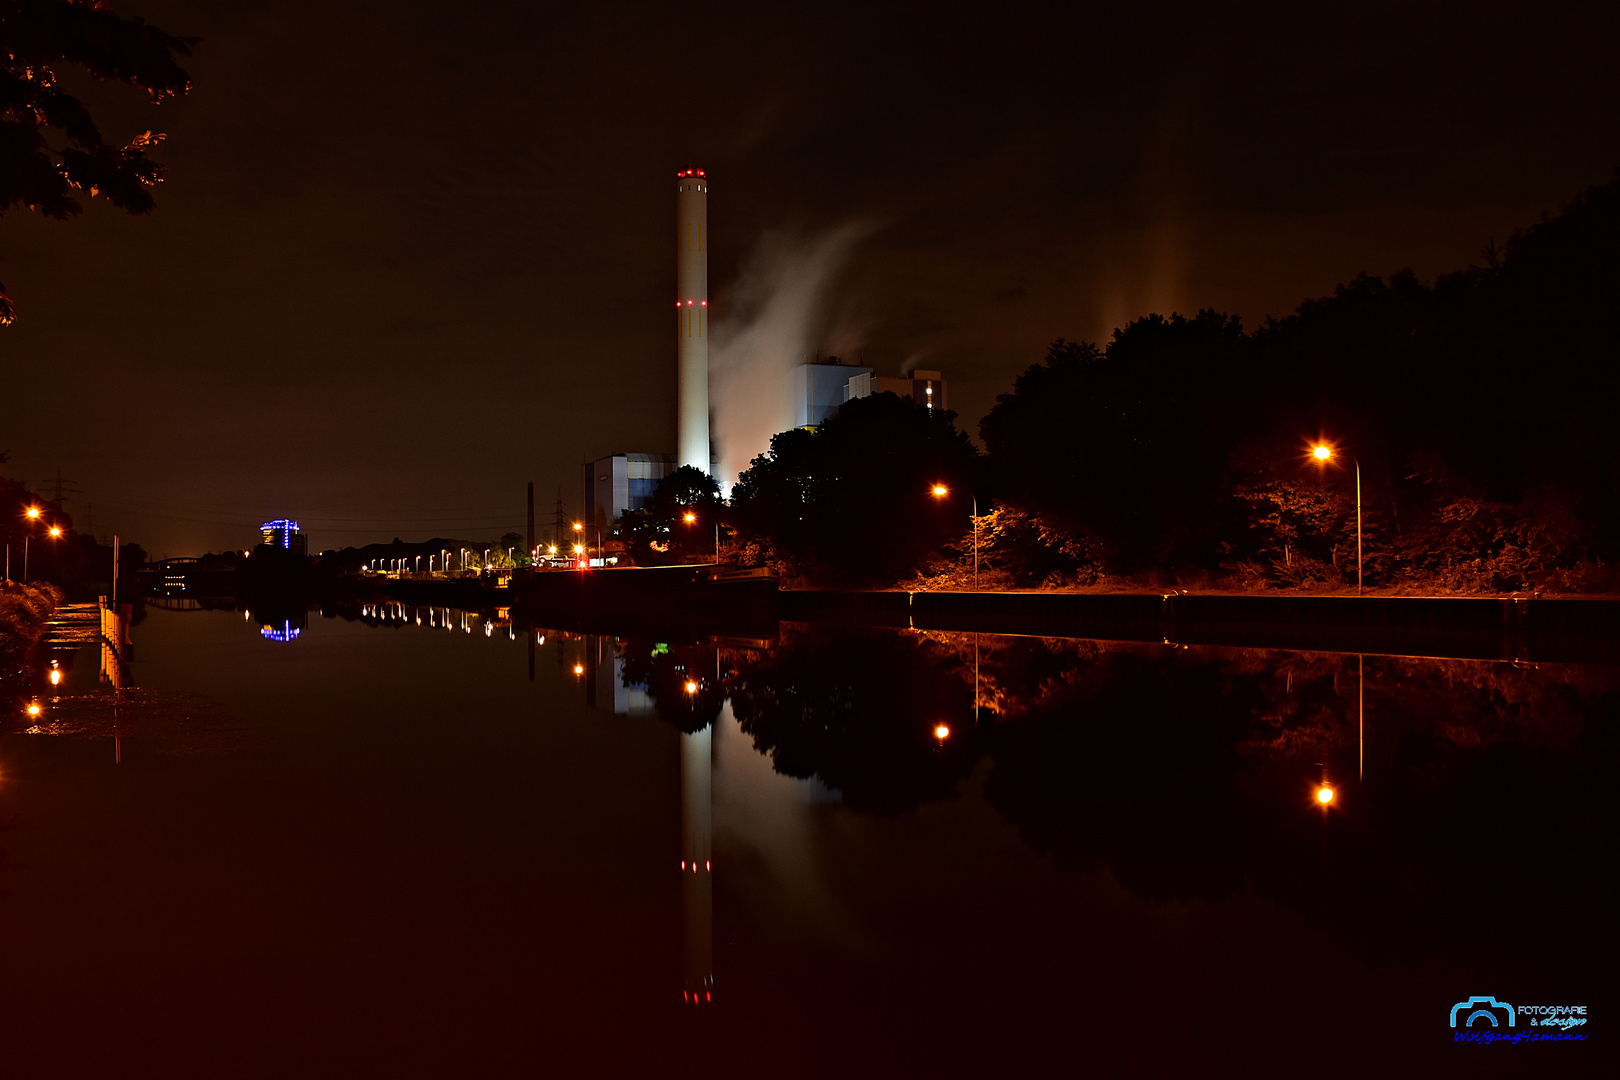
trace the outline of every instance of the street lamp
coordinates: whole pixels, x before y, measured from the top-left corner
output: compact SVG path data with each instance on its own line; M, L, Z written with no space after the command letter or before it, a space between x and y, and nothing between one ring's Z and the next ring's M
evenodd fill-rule
M1357 593L1362 596L1363 588L1362 580L1363 552L1362 509L1361 484L1359 461L1352 455L1355 473L1357 533ZM1319 462L1325 463L1333 458L1334 450L1325 444L1317 444L1311 451L1313 457Z
M979 590L979 527L976 498L976 494L969 492L972 503L974 568L974 591ZM937 498L949 495L949 490L944 484L935 484L931 490L931 494Z
M22 580L25 584L28 580L28 560L29 542L32 534L25 532L25 543ZM39 520L41 512L39 508L30 506L25 512L25 517L30 521ZM52 525L48 531L48 535L53 539L61 536L62 530L57 526Z
M716 518L714 524L715 556L716 565L718 568L720 561L720 555L718 531L718 519ZM689 525L696 522L697 518L696 514L689 510L684 514L683 519Z

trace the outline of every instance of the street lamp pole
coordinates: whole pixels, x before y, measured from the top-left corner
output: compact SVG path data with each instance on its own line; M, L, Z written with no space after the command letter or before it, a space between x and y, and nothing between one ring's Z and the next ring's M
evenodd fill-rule
M979 591L979 527L976 498L976 494L970 493L972 502L973 538L974 558L974 590Z
M1358 595L1362 595L1363 549L1361 480L1358 460L1352 457L1355 469L1357 526L1357 573Z
M979 591L979 526L977 508L976 493L970 492L970 497L972 504L974 575L974 590ZM943 484L936 484L932 489L932 494L937 497L943 497L949 493L949 489Z
M1361 479L1358 459L1352 454L1355 477L1357 533L1357 595L1363 595L1363 553L1362 500ZM1318 461L1325 462L1333 458L1334 452L1332 448L1324 444L1319 444L1312 448L1312 454Z

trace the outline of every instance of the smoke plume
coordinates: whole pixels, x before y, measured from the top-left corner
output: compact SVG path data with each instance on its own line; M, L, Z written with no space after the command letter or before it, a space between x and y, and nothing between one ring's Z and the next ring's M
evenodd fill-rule
M710 360L711 425L719 457L719 478L726 491L755 456L767 451L771 436L793 426L792 368L811 360L830 330L825 293L859 242L873 230L869 224L847 224L808 239L782 232L767 233L744 265L740 280L730 288L729 316L715 324Z

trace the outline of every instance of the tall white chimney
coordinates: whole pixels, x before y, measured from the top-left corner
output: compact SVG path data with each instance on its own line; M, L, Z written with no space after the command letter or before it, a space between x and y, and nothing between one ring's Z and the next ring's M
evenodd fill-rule
M678 465L691 465L708 474L711 469L709 430L707 272L707 220L706 205L708 182L702 169L688 168L678 173L677 214L677 271Z

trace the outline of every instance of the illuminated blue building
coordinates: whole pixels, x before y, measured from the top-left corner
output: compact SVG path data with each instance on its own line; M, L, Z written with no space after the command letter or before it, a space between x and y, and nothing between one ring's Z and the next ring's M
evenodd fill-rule
M290 620L283 620L282 626L278 627L272 624L265 624L261 626L261 635L268 640L279 642L289 642L297 638L303 632L304 626L294 626Z
M306 553L306 540L297 522L290 519L278 519L266 522L261 525L262 545L289 551L302 555Z

